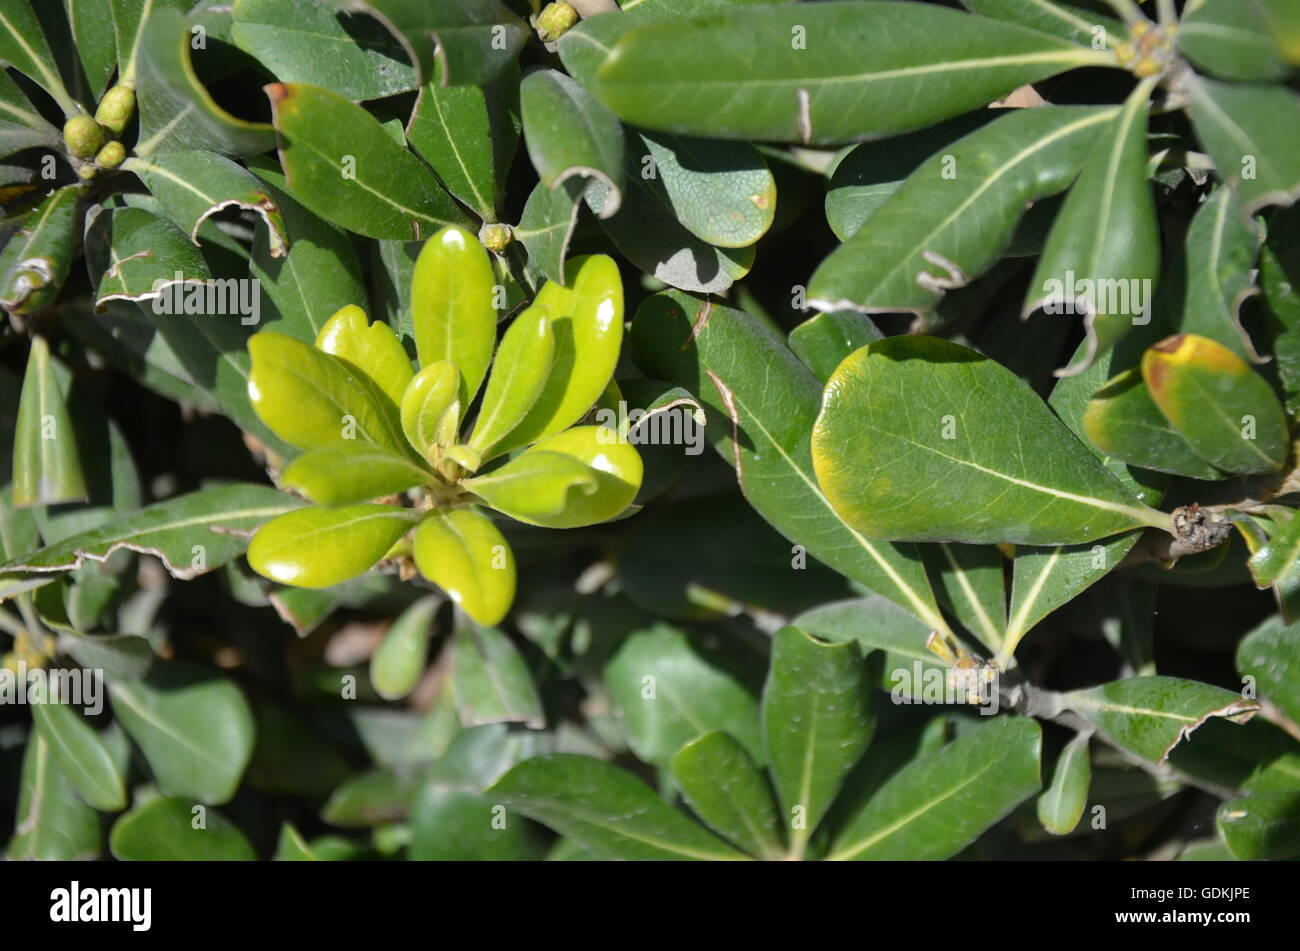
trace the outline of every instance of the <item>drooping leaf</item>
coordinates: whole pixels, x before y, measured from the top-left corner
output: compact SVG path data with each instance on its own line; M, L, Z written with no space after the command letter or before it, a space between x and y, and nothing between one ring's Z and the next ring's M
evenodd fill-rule
M1151 397L1167 421L1201 458L1228 473L1253 473L1279 470L1286 458L1289 446L1288 427L1281 405L1268 383L1231 350L1211 339L1193 334L1183 334L1169 338L1148 349L1142 357L1142 376Z
M474 509L453 509L432 512L420 523L413 540L414 559L421 574L436 584L478 624L489 627L500 622L509 610L515 596L516 572L513 552L498 529L486 515Z
M1033 719L999 716L938 750L913 760L887 780L833 843L830 860L937 860L950 858L1040 788L1041 730Z
M724 459L733 464L747 499L771 525L813 557L915 613L933 629L947 630L914 547L870 540L842 522L816 482L808 439L820 404L820 383L776 335L742 312L676 291L650 297L639 310L631 332L637 364L650 376L682 385L708 408L707 436Z
M376 564L402 536L419 522L419 513L412 509L382 504L355 504L332 508L310 507L281 515L261 527L248 545L249 564L260 574L279 583L311 588L325 588L345 581L368 570Z
M251 861L257 858L253 848L239 828L215 810L205 808L202 826L196 826L194 809L199 808L183 797L159 797L127 813L114 824L109 841L113 856L122 861Z
M1080 733L1063 748L1057 761L1051 784L1037 799L1037 812L1040 823L1051 833L1057 835L1066 835L1075 830L1086 806L1091 778L1091 764L1089 750L1090 733Z
M603 680L618 711L632 751L645 762L665 767L682 746L709 731L723 731L755 758L761 755L757 698L724 655L707 649L702 642L674 628L662 624L631 634L604 668Z
M301 83L278 83L266 87L272 104L273 124L279 134L280 156L292 195L317 214L349 230L376 239L416 240L445 226L461 222L465 216L417 158L390 137L378 121L363 108L334 92Z
M1151 762L1162 763L1182 740L1195 741L1194 731L1212 717L1221 717L1235 723L1248 722L1260 705L1224 689L1195 681L1162 676L1149 676L1116 681L1093 688L1069 692L1062 701L1063 705L1082 716L1122 748Z
M465 625L457 631L453 658L452 687L462 725L468 727L501 722L518 722L535 729L545 726L545 718L536 685L523 657L503 632L494 628Z
M137 681L116 681L109 684L109 693L115 716L142 751L159 786L165 793L208 804L222 804L234 796L253 751L254 725L250 708L235 683L188 662L171 661L154 665L146 677Z
M20 231L11 238L0 253L0 305L12 313L23 314L41 309L53 299L66 279L74 253L79 219L77 204L78 186L66 186L50 193L33 212Z
M1267 205L1292 203L1300 193L1300 95L1281 85L1223 83L1201 77L1193 77L1189 82L1190 100L1188 109L1195 131L1223 179L1238 190L1246 212L1250 214Z
M764 6L641 26L621 36L596 76L600 95L620 117L629 123L680 134L825 144L907 131L974 109L1021 86L1079 65L1106 65L1110 57L1039 32L946 9L889 3L841 3L830 6Z
M604 859L703 860L733 860L745 857L656 797L642 782L619 768L587 756L559 753L530 758L512 769L485 792L487 797L546 825Z
M670 762L672 772L692 810L721 836L756 857L773 860L783 854L774 798L766 777L759 769L745 747L727 733L714 731L706 734L688 743L673 755Z
M800 856L847 775L868 747L875 725L870 706L865 667L856 643L822 644L794 627L785 627L774 635L771 664L762 699L763 745L789 832L792 853Z
M1000 365L960 346L935 338L909 336L888 338L855 352L841 364L827 385L823 407L812 436L812 457L819 484L842 518L867 537L913 540L1040 544L1081 543L1144 525L1166 527L1167 517L1140 504L1051 413L1028 386ZM930 490L919 497L918 485Z

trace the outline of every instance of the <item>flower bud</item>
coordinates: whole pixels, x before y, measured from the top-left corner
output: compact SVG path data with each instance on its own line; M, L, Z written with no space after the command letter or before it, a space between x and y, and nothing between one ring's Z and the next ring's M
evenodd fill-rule
M513 241L513 230L508 224L494 223L483 224L479 234L480 242L487 250L500 253Z
M120 166L126 157L126 150L120 141L109 141L99 152L94 160L99 167L107 169L115 169Z
M135 92L130 86L117 85L110 89L101 100L95 114L95 120L115 135L121 135L132 116L135 106Z
M96 121L88 116L80 115L68 119L63 128L63 136L65 144L70 154L79 158L89 158L98 152L104 142L104 131Z
M536 21L536 25L542 38L547 41L552 41L556 40L574 26L578 19L578 13L569 3L557 0L548 4L539 14Z

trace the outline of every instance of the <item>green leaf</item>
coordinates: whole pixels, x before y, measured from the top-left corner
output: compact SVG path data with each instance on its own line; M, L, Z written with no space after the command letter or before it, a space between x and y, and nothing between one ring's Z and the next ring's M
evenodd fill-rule
M458 227L448 227L433 235L420 251L411 282L411 304L413 334L422 368L443 360L453 363L460 372L460 404L463 410L469 406L487 371L496 342L496 311L492 303L496 281L487 253L468 230Z
M559 753L530 758L512 769L485 792L486 798L543 823L603 859L662 860L733 860L745 857L656 797L641 781L619 768L587 756Z
M1096 27L1102 27L1106 49L1114 49L1128 35L1124 25L1113 17L1099 15L1093 10L1051 0L962 0L962 5L974 13L1020 24L1087 46L1094 45Z
M1006 591L1004 577L1005 557L994 547L941 543L922 550L939 603L986 646L995 650L1001 645L1002 634L1006 627Z
M367 771L346 779L332 793L321 811L321 818L329 824L349 828L365 828L403 819L407 813L407 801L414 783L413 777L404 774L400 775L387 767Z
M709 649L698 639L667 625L659 624L629 636L603 669L603 681L620 716L630 749L643 761L662 767L687 743L710 731L723 731L754 757L762 755L757 700L724 655Z
M1254 283L1256 262L1263 239L1262 230L1245 213L1235 188L1220 187L1203 204L1194 217L1185 241L1187 279L1180 331L1213 338L1248 361L1262 362L1239 319L1239 311L1245 299L1259 292Z
M1086 806L1091 778L1091 764L1089 752L1090 733L1079 734L1064 747L1057 761L1051 784L1037 800L1037 812L1040 823L1049 832L1055 835L1067 835L1077 827Z
M630 505L640 487L643 474L642 462L635 447L619 439L615 431L603 426L574 427L543 439L491 473L462 481L462 486L480 497L489 506L520 521L549 528L573 528L600 523L619 515Z
M1167 517L1137 501L1057 419L1024 382L1000 365L958 345L935 338L908 336L886 339L855 352L841 364L827 384L824 405L813 432L812 455L819 484L843 519L867 537L983 543L1061 544L1085 542L1144 525L1167 528ZM943 486L943 491L917 496L916 486Z
M7 857L11 860L86 860L98 857L101 847L99 819L94 809L79 797L69 777L56 760L49 744L38 729L29 737L24 750L17 808L15 816L15 834L8 844Z
M1255 3L1235 0L1203 0L1199 4L1189 7L1179 21L1176 36L1177 47L1193 64L1212 75L1226 80L1247 81L1282 79L1291 71L1271 33L1265 12Z
M619 357L623 336L623 290L617 263L605 254L571 258L566 264L566 284L546 283L532 305L547 312L555 344L552 367L538 396L522 420L495 449L496 453L524 446L560 432L583 417L597 401L611 380Z
M772 526L819 561L912 611L933 629L947 631L914 546L872 541L842 522L814 478L809 438L822 396L818 380L771 331L742 312L676 291L650 297L639 309L631 331L636 361L648 375L681 385L700 399L708 413L706 435L721 455L735 467L745 497Z
M456 706L462 725L468 727L501 722L520 723L533 729L545 727L545 717L538 692L524 658L503 632L494 628L463 625L456 633L453 659L452 682Z
M57 62L29 0L0 0L0 59L37 83L52 96L66 115L71 116L82 111L69 95L59 75Z
M66 571L82 567L86 559L105 562L112 553L123 548L159 557L172 576L186 580L220 567L245 551L247 533L269 519L299 507L303 503L270 487L242 482L182 495L141 509L91 530L68 537L24 557L17 557L0 567L0 572L47 572Z
M802 323L789 333L788 346L812 371L823 384L843 359L850 353L884 337L868 316L851 311L834 311L815 315Z
M199 229L210 216L231 207L245 209L259 216L268 230L270 255L283 258L288 246L285 223L277 206L258 179L238 164L216 153L207 151L176 151L163 153L150 159L129 158L122 168L138 175L160 203L167 216L184 231L195 244L199 243Z
M838 643L856 641L865 655L874 650L883 650L882 678L876 686L896 692L897 697L910 697L914 692L909 688L913 680L922 682L930 669L946 670L939 658L925 647L930 627L896 604L879 595L863 598L830 602L798 615L791 622L793 626L821 640ZM900 680L899 671L906 673L907 680Z
M1300 65L1300 12L1287 0L1254 0L1254 4L1267 20L1271 33L1278 44L1284 57L1294 65Z
M52 301L66 280L75 249L79 220L77 201L80 189L73 184L51 192L32 213L21 230L8 241L0 255L0 305L12 313L23 314L39 310Z
M202 826L196 827L194 809L200 809L184 798L160 797L125 814L115 824L110 835L110 848L115 858L122 861L252 861L257 857L246 837L236 826L215 810L204 809Z
M389 135L375 117L349 99L324 89L299 83L279 83L266 87L271 100L274 126L279 135L281 161L289 181L291 194L313 212L349 230L375 239L417 240L438 228L463 221L465 216L419 160Z
M231 156L246 156L265 152L275 145L274 129L265 123L248 121L231 115L217 103L197 75L191 57L191 20L182 11L155 1L138 20L139 27L138 42L132 47L131 60L139 71L138 92L140 127L135 153L146 158L161 150L189 150L212 151ZM119 38L119 57L122 52Z
M0 78L0 155L8 156L25 149L38 146L54 151L63 147L60 132L37 112L7 71Z
M526 202L518 224L514 229L514 237L523 244L528 253L530 265L550 281L563 282L565 261L569 244L577 219L579 207L578 200L586 186L579 178L571 177L556 189L550 189L540 182L534 188Z
M305 840L294 826L286 822L282 825L273 857L273 861L320 861Z
M174 301L186 294L206 290L201 286L211 279L209 268L199 248L171 222L143 208L128 207L104 212L92 223L87 235L87 261L99 256L91 248L92 243L103 242L106 258L101 272L96 261L91 271L92 279L97 280L95 299L96 310L102 310L110 300L152 301L155 314L175 310ZM177 315L170 312L168 320L177 320Z
M1229 473L1254 473L1280 470L1289 450L1288 425L1280 403L1268 383L1230 349L1210 339L1192 334L1182 334L1165 340L1148 349L1142 357L1142 376L1150 395L1164 417L1202 459Z
M1190 79L1190 101L1188 109L1197 136L1210 154L1221 177L1236 188L1248 215L1267 205L1292 203L1300 193L1300 96L1283 85L1255 85L1223 83L1200 77Z
M1106 455L1133 465L1192 478L1213 481L1225 478L1224 474L1198 456L1178 432L1171 427L1154 402L1138 368L1133 368L1111 380L1090 399L1081 423L1091 442Z
M386 449L367 443L354 441L339 443L310 451L295 458L282 473L280 480L282 487L299 492L314 502L324 505L344 505L388 496L433 481L433 474Z
M764 859L777 860L783 855L775 804L767 779L744 746L726 732L710 732L688 743L672 756L670 764L674 776L692 810L712 828L731 842L751 854Z
M382 641L371 657L369 670L371 682L380 696L388 700L400 700L414 690L425 668L434 615L442 601L434 596L426 596L413 603L396 618L386 632Z
M555 351L555 330L548 311L534 305L515 318L503 336L489 376L480 412L468 442L487 461L512 447L501 445L509 433L524 420L536 402L552 373Z
M1149 676L1116 681L1093 688L1071 692L1062 699L1063 706L1079 714L1122 748L1151 762L1162 763L1178 743L1185 739L1194 742L1191 733L1212 717L1222 717L1234 723L1246 723L1259 708L1259 704L1224 689L1195 681L1162 676Z
M943 147L921 164L882 202L844 244L821 263L808 283L809 304L825 311L848 307L869 312L908 311L920 314L938 305L948 290L964 286L997 262L1009 243L1028 204L1064 190L1072 182L1104 126L1118 114L1114 107L1051 106L1042 108L1013 110Z
M59 643L60 649L84 668L102 670L106 678L127 680L140 679L154 662L155 656L149 641L141 636L129 634L100 634L88 635L71 632L61 632Z
M1238 860L1279 860L1292 858L1300 853L1300 792L1284 792L1262 793L1227 801L1219 809L1216 816L1216 825L1230 854Z
M840 3L829 6L764 6L641 26L621 36L598 73L599 95L624 121L654 129L689 135L826 144L912 130L969 111L1024 85L1081 65L1113 65L1112 57L1038 32L949 10L896 3Z
M16 506L41 505L87 499L88 491L74 429L65 403L65 394L70 382L65 374L57 373L50 356L48 344L43 337L33 336L18 409L17 428L13 444L12 503Z
M526 148L543 185L554 190L574 175L601 181L607 188L601 212L602 217L614 216L621 203L625 177L622 129L616 117L591 93L565 74L554 70L537 70L527 74L519 88Z
M248 386L250 399L261 420L283 440L303 449L317 449L355 438L403 455L410 452L402 432L397 408L376 386L344 360L284 334L264 331L248 339L252 365Z
M372 568L420 518L416 510L381 504L355 504L330 509L311 507L281 515L261 527L248 545L249 564L261 575L279 583L310 588L324 588L343 582Z
M178 661L155 664L146 677L135 682L116 681L109 684L109 692L115 716L142 751L160 788L167 794L209 804L222 804L233 797L252 754L255 734L252 714L239 688L233 682L196 665Z
M944 747L910 762L887 780L833 844L830 860L942 860L957 854L1021 802L1040 789L1041 729L1033 719L999 716Z
M649 153L649 144L642 134L629 129L625 131L625 147L627 187L617 214L601 220L601 227L620 252L635 266L669 285L703 293L723 292L749 271L754 259L754 247L733 249L714 247L696 237L678 219L661 178L643 178L637 157ZM599 216L603 212L606 195L603 186L598 182L589 187L584 196L588 207Z
M448 361L438 361L425 367L413 377L400 401L401 424L408 441L425 459L432 459L436 445L455 443L461 406L457 398L460 380L456 366Z
M791 854L801 857L806 844L832 802L846 776L866 750L875 728L870 706L865 667L856 643L822 644L794 627L785 627L774 636L770 668L762 699L763 744L786 821L790 823Z
M432 511L420 524L415 533L413 547L416 565L423 576L436 584L478 624L489 627L500 622L509 610L514 598L516 583L516 570L513 552L498 529L487 516L472 508Z
M344 9L336 11L314 0L238 0L232 7L231 36L238 47L255 58L278 80L324 87L353 100L377 99L413 90L417 84L416 72L395 36L372 17Z
M87 803L102 812L118 812L127 806L125 780L122 771L102 739L80 714L63 700L52 698L32 704L33 720L41 736L49 746L51 753L59 767Z
M1267 538L1259 542L1247 541L1252 550L1247 565L1256 584L1261 589L1272 587L1282 618L1288 622L1300 619L1300 531L1300 525L1292 515L1287 521L1255 519L1255 524L1261 526Z
M1147 110L1153 79L1140 82L1110 126L1101 133L1054 221L1026 295L1022 317L1041 309L1053 320L1062 315L1083 315L1088 338L1081 362L1058 371L1058 375L1077 374L1117 341L1132 325L1142 325L1150 321L1155 284L1160 272L1160 238L1154 201L1147 180Z
M1246 636L1238 646L1236 657L1237 668L1243 675L1255 678L1259 694L1266 700L1280 708L1283 713L1294 722L1300 723L1300 661L1300 647L1297 643L1294 629L1276 617L1265 622Z
M382 321L368 322L365 312L357 306L349 305L336 313L322 328L315 341L316 348L342 359L369 378L396 405L400 405L408 385L414 375L410 360L392 328Z

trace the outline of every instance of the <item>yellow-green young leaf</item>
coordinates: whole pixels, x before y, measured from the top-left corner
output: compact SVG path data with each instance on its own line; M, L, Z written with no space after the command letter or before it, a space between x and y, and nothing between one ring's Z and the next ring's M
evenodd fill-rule
M371 657L369 670L371 682L381 697L390 700L398 700L408 695L415 687L424 670L433 617L442 600L432 595L420 599L406 609L393 621L380 645Z
M342 442L310 451L296 457L281 474L282 486L299 492L316 503L324 505L341 505L364 501L400 492L432 481L432 473L414 464L405 456L372 444L354 440Z
M407 386L414 375L410 360L396 335L389 325L381 321L369 323L364 310L354 305L347 305L339 310L321 329L315 342L318 349L341 358L368 376L396 405L400 405Z
M249 543L248 562L258 573L274 581L299 587L324 588L349 579L373 567L420 517L414 510L379 504L359 504L330 509L312 507L298 510L276 518L261 527Z
M546 311L538 307L530 307L515 319L502 338L487 385L481 409L468 445L480 453L483 459L489 459L501 453L497 448L503 438L526 416L537 400L552 370L555 351L555 336L552 323Z
M250 337L248 347L252 362L248 385L249 397L259 417L277 436L302 449L314 449L349 439L362 440L403 453L408 451L401 429L397 407L385 399L376 386L341 359L288 336L265 331Z
M438 361L425 367L411 379L400 401L400 413L402 428L410 444L426 459L430 458L434 445L454 441L458 428L461 405L457 399L460 377L455 365L447 361Z
M1289 438L1286 419L1278 398L1266 381L1235 353L1213 340L1190 333L1167 338L1143 353L1142 375L1153 401L1168 422L1203 460L1230 473L1259 473L1279 470L1287 456Z
M957 344L931 337L909 335L884 339L850 354L831 375L812 437L813 466L822 489L840 517L868 538L978 543L1069 544L1086 542L1145 525L1169 529L1168 516L1141 504L1049 410L1026 383L1001 365Z
M1064 747L1058 759L1051 784L1040 796L1037 802L1037 812L1040 823L1049 832L1056 835L1067 835L1076 828L1085 808L1091 779L1091 765L1089 751L1090 731L1079 734Z
M623 512L632 501L641 484L643 469L640 457L633 445L619 441L613 430L599 426L576 427L543 440L489 474L465 480L462 485L482 498L489 506L522 522L552 528L574 528L605 521Z
M18 409L17 427L14 439L12 502L17 507L38 504L48 504L85 499L87 490L74 430L67 410L62 389L44 337L33 337Z
M416 262L411 281L411 318L420 366L425 367L437 361L448 361L456 365L460 373L459 399L462 407L467 407L476 394L489 365L496 340L496 311L493 298L496 281L488 255L472 233L463 228L453 226L440 230L424 245Z
M474 508L432 512L421 522L414 535L414 559L421 574L444 590L475 622L488 627L499 623L510 609L515 594L516 570L513 552L500 532L488 517Z
M554 362L549 378L527 415L498 447L498 453L523 446L560 431L578 420L592 407L610 381L619 355L623 333L623 290L617 264L605 254L571 259L566 264L567 285L546 282L533 305L549 313L555 340Z

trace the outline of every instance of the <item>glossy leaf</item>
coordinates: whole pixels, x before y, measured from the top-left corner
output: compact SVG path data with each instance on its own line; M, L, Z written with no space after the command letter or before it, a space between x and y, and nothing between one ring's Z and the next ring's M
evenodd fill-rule
M252 714L240 690L233 682L202 668L184 662L174 661L155 665L146 678L135 682L114 681L108 687L114 714L143 753L160 788L167 794L209 804L221 804L233 798L253 751L254 729Z
M254 335L247 344L253 363L248 383L249 397L261 420L282 439L302 449L318 449L354 438L402 454L410 452L401 430L398 408L363 374L357 372L346 361L293 338L271 331Z
M281 474L280 482L282 487L296 491L315 502L324 505L344 505L388 496L431 482L433 474L388 450L368 443L353 441L342 442L310 451L295 458Z
M773 796L766 777L759 769L745 747L725 732L710 732L688 743L672 756L670 764L674 776L692 810L715 831L737 846L757 857L774 860L782 855L781 839Z
M302 503L288 495L266 486L242 482L182 495L145 507L85 532L68 537L24 557L15 558L0 567L0 571L45 572L65 571L81 567L87 559L103 563L116 550L126 549L158 556L172 576L186 580L217 568L245 552L247 533L272 518L298 508Z
M1055 0L962 0L963 6L975 13L1016 23L1052 34L1085 46L1093 46L1098 26L1102 28L1106 48L1113 49L1127 36L1124 25L1111 16L1100 15L1094 10Z
M771 525L813 557L915 613L933 629L947 630L914 547L870 540L842 522L815 480L808 439L821 401L820 384L778 337L742 312L676 291L650 297L639 309L631 332L637 364L652 377L680 384L700 399L708 414L706 436L724 458L734 466L746 498Z
M436 445L455 441L460 415L460 405L457 398L460 384L460 377L455 365L447 361L438 361L425 367L411 379L400 401L400 412L402 427L409 443L426 459L431 459Z
M1256 584L1261 589L1272 587L1282 618L1288 622L1296 620L1300 614L1300 526L1292 516L1287 521L1255 519L1255 524L1262 525L1266 538L1259 540L1251 539L1247 525L1240 523L1238 527L1247 530L1247 545L1252 550L1247 565Z
M76 186L66 186L50 193L37 207L22 229L8 241L0 255L0 305L12 313L23 314L38 310L52 301L66 279L74 253L79 220L77 201L79 190Z
M1176 39L1178 49L1196 66L1214 76L1227 80L1246 81L1281 79L1289 73L1290 67L1270 32L1269 21L1261 7L1252 2L1241 3L1234 0L1204 0L1185 11L1178 24Z
M1091 778L1091 764L1089 750L1090 733L1080 733L1063 748L1057 761L1051 784L1037 799L1037 813L1040 822L1046 830L1055 835L1067 835L1077 827L1086 806Z
M1227 690L1199 682L1163 676L1149 676L1116 681L1093 688L1071 692L1063 698L1063 704L1087 720L1122 748L1151 762L1162 763L1182 740L1195 742L1194 731L1212 717L1222 717L1234 723L1246 723L1260 706Z
M856 641L866 656L875 650L883 650L882 676L875 685L891 691L900 698L913 696L912 683L922 686L927 670L946 670L938 657L925 647L930 627L896 604L878 595L868 597L828 602L798 615L791 621L792 625L818 639L834 643Z
M463 411L475 396L486 372L496 343L496 311L493 305L495 278L486 252L470 232L460 227L448 227L433 235L420 251L411 282L412 327L421 367L445 360L454 364L460 372L460 403Z
M315 342L318 349L341 358L368 377L396 405L400 405L408 385L414 375L410 360L393 330L380 320L370 324L360 307L349 306L339 310L322 328Z
M530 264L549 280L559 282L564 281L564 264L569 244L577 219L579 207L578 201L585 186L579 179L572 177L553 190L540 183L534 188L525 204L519 223L514 229L514 236L527 250Z
M1139 503L1052 414L1022 381L998 364L957 345L934 338L907 336L886 339L855 352L841 364L827 385L824 404L813 433L812 456L819 484L842 518L867 537L976 543L1010 542L1032 544L1080 543L1144 525L1165 527L1167 518ZM917 485L945 488L919 497Z
M37 731L31 736L24 749L15 824L15 834L8 844L7 857L11 860L84 860L96 858L100 852L101 835L98 817L94 809L79 797L69 777L56 760L48 742Z
M1288 453L1288 427L1282 408L1270 386L1231 350L1210 339L1192 334L1170 337L1147 350L1142 359L1142 376L1152 399L1166 419L1200 457L1223 471L1238 473L1278 471Z
M17 427L13 445L12 502L16 506L40 505L86 499L88 491L74 428L66 406L66 390L70 382L65 373L57 372L50 356L48 344L43 337L33 337L18 408Z
M938 750L911 761L887 780L833 843L830 860L938 860L952 857L1040 788L1041 730L1033 719L999 716Z
M603 217L613 216L621 205L625 174L622 129L616 117L591 93L565 74L554 70L538 70L527 74L519 88L525 140L529 155L543 185L553 190L561 187L568 177L577 176L601 181L607 189L601 212Z
M621 769L591 757L560 753L534 757L516 766L485 792L487 797L548 826L603 859L664 860L733 860L745 857L662 801L642 782Z
M1262 230L1246 215L1236 190L1222 186L1206 199L1193 220L1186 239L1187 280L1180 331L1211 338L1231 349L1244 359L1257 363L1261 361L1248 334L1240 323L1239 312L1244 300L1258 292L1255 286L1255 264L1263 238Z
M1284 792L1260 793L1226 802L1219 809L1216 816L1216 825L1230 854L1238 860L1279 860L1292 858L1300 853L1300 792Z
M123 815L113 827L109 841L113 856L122 861L252 861L257 857L246 837L236 826L215 810L205 809L203 827L195 828L194 805L184 798L160 797Z
M723 731L753 757L761 757L757 698L724 655L708 650L701 641L673 628L662 624L631 634L605 666L602 679L620 716L630 749L643 761L664 767L683 746L706 732Z
M464 625L456 633L452 677L455 701L462 725L468 727L501 722L521 723L533 729L541 729L546 722L538 692L524 658L503 632L494 628Z
M462 485L491 507L522 522L553 528L574 528L606 521L623 512L635 497L643 476L643 465L635 447L619 440L614 431L602 426L582 426L547 437L491 473L462 481Z
M1248 214L1268 205L1291 204L1300 193L1300 96L1283 85L1254 85L1223 83L1201 77L1193 77L1190 82L1189 113L1198 138L1213 158L1219 174L1237 189Z
M468 442L486 461L502 453L501 445L509 433L524 420L537 401L552 372L556 349L555 332L550 316L544 308L533 306L515 318L503 336L488 379L480 412Z
M101 812L116 812L126 808L127 800L124 775L103 740L76 710L65 701L47 700L32 704L33 722L61 771L85 801Z
M66 114L70 116L80 112L68 93L59 74L57 62L30 0L0 0L0 59L36 82L53 97Z
M993 649L999 648L1006 625L1006 593L1003 572L1005 560L1001 552L993 547L942 543L922 549L933 586L940 603L986 646Z
M1147 181L1147 116L1150 79L1136 87L1110 125L1094 134L1097 141L1053 223L1025 298L1022 317L1043 308L1048 319L1082 315L1089 340L1081 361L1057 372L1059 376L1080 372L1134 325L1144 325L1151 320L1155 282L1160 272L1160 241L1155 205Z
M622 119L633 124L681 134L825 144L907 131L974 109L1021 86L1076 66L1105 64L1110 58L1039 32L954 11L890 3L841 3L826 7L759 7L642 26L620 37L597 75L599 94Z
M834 311L813 316L790 332L788 340L789 347L812 371L820 382L824 383L843 359L850 353L884 337L868 316L851 311Z
M1237 668L1243 675L1254 677L1260 694L1266 700L1276 705L1294 722L1300 723L1300 677L1296 676L1300 669L1300 645L1296 641L1294 629L1277 618L1268 620L1246 636L1238 646L1236 658Z
M1100 133L1118 112L1114 108L1068 107L1013 110L965 135L920 163L845 242L821 263L808 283L809 304L825 311L849 307L870 312L905 311L922 312L937 305L949 289L962 287L994 264L1011 240L1016 226L1029 203L1065 190L1074 178Z
M762 699L763 744L785 819L789 823L792 854L800 855L851 769L866 750L876 726L870 707L865 667L856 643L822 644L794 627L785 627L774 636L770 668Z
M285 82L306 83L326 88L354 100L376 99L413 90L417 84L416 72L397 39L371 16L333 9L314 0L239 0L232 7L231 35L236 45L259 61L273 75Z
M432 512L421 522L415 533L413 545L415 562L422 575L436 584L477 623L484 626L496 625L505 617L513 602L516 584L516 571L513 551L489 517L474 509L453 509Z
M402 536L416 524L420 515L415 510L380 504L358 504L332 508L309 507L279 516L260 528L248 545L249 564L261 575L279 583L311 588L325 588L345 581L368 570L376 564Z
M378 121L361 107L328 90L299 83L281 83L268 86L275 128L279 135L279 156L288 178L291 194L314 212L347 229L372 238L416 240L444 226L463 221L463 214L418 159L388 135Z
M89 261L91 254L88 246L100 233L107 245L107 266L97 275L92 268L92 279L97 280L95 305L101 311L110 300L153 301L153 306L161 308L187 293L196 293L196 286L211 280L210 270L200 250L172 223L142 208L129 207L102 213L92 225L87 236Z

